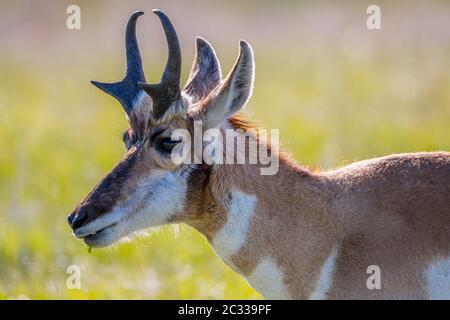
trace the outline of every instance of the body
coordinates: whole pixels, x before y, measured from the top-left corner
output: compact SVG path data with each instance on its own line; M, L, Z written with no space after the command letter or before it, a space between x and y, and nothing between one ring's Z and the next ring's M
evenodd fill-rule
M269 178L267 182L249 167L243 167L238 179L230 183L230 188L236 199L219 207L225 212L224 222L212 230L198 225L193 225L206 236L216 251L233 269L241 274L266 297L274 298L315 299L401 299L450 298L450 153L416 153L390 156L359 162L337 170L321 173L308 173L290 161L283 162L278 175ZM381 271L381 289L368 289L366 282L369 276L366 269L372 265L378 265ZM237 206L241 207L240 214L233 215L226 210ZM241 245L228 244L230 239L241 239ZM235 227L240 225L247 226L241 230ZM228 230L228 237L223 235L224 230ZM224 198L218 194L214 199Z
M75 236L91 247L107 247L136 231L171 223L185 223L195 228L205 236L219 256L266 298L287 299L339 299L450 298L450 153L443 152L396 155L359 162L337 170L320 173L305 169L260 136L248 122L237 115L251 97L254 80L254 61L252 48L246 41L240 40L238 58L228 75L222 79L220 65L212 45L202 38L196 39L196 54L189 78L183 90L180 86L181 64L181 49L175 30L168 17L161 10L153 10L162 22L168 45L168 60L160 82L156 84L146 84L135 32L136 21L144 12L135 12L130 16L125 34L126 41L127 71L123 80L113 83L91 82L97 87L118 100L125 112L130 125L123 137L126 153L116 166L103 178L69 216L68 221ZM242 133L249 143L237 154L228 152L235 147L233 139L230 146L203 139L208 131L224 136L225 129ZM266 154L274 155L279 161L278 170L268 175L263 174L264 160L235 164L236 158L252 155L251 143ZM203 160L202 156L212 145L216 155L224 153L225 162ZM176 162L174 156L186 150L185 159L198 158L202 161ZM195 141L197 124L206 131L198 145ZM378 272L375 287L370 284L371 270ZM180 132L188 133L181 138Z

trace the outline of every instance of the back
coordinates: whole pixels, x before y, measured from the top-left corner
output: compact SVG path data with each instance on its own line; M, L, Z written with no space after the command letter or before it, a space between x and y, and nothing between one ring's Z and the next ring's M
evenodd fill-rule
M344 288L353 282L359 284L361 290L352 291L348 287L348 292L357 293L353 298L437 298L432 292L444 293L444 298L450 299L450 152L401 154L359 162L325 174L338 186L333 205L334 209L342 218L343 226L342 247L346 248L339 259L336 287ZM381 290L367 290L365 279L368 277L366 270L369 265L380 266L383 286ZM436 290L432 288L443 285L447 288ZM350 298L344 294L334 298ZM348 277L357 277L353 281L349 281Z

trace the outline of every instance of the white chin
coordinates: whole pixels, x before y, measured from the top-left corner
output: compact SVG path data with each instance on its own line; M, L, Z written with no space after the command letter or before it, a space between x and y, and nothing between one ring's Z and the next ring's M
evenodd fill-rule
M116 227L111 227L106 229L105 229L92 235L84 236L83 240L88 246L93 247L107 247L113 244L119 240L120 240L121 236Z

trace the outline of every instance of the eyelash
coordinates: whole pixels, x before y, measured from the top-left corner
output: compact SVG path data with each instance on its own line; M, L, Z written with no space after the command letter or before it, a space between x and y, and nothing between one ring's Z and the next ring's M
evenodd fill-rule
M175 141L170 138L163 138L158 142L157 147L158 150L164 153L168 153L172 152L173 148L181 141Z
M164 153L169 154L173 149L180 141L175 141L173 140L169 137L157 137L163 134L165 130L159 130L153 134L150 139L150 140L155 141L155 146L160 152ZM127 150L135 143L132 139L128 133L124 133L123 141Z

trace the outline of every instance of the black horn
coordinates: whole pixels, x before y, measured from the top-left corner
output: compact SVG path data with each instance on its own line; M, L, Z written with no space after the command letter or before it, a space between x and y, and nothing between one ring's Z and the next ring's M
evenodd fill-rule
M102 83L94 81L91 81L92 84L118 100L124 108L126 113L129 114L132 109L137 97L142 90L138 87L137 82L145 81L141 58L136 37L136 24L138 17L144 14L142 11L135 11L130 17L128 21L125 34L126 56L127 68L125 76L123 80L115 83Z
M138 82L139 87L145 91L153 100L153 114L156 119L163 115L173 102L180 100L181 96L180 84L181 68L181 53L179 41L175 30L171 22L165 13L160 10L152 10L160 19L166 36L168 47L168 58L165 69L160 82L156 84L147 84L142 81Z

